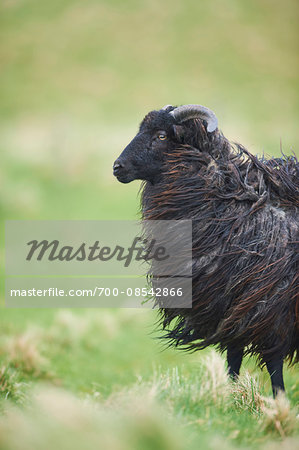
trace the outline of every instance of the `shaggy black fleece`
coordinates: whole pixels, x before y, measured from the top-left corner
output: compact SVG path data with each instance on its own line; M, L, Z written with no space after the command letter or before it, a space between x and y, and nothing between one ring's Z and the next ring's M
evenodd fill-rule
M182 138L179 127L175 128L177 146L169 151L160 177L156 183L144 182L142 189L142 218L152 220L193 219L192 309L161 309L161 319L166 338L174 345L190 350L197 350L213 344L223 351L231 344L236 348L246 347L246 353L257 355L261 364L278 356L285 358L294 363L299 360L299 312L298 277L299 188L298 179L299 166L295 156L271 159L257 158L240 145L231 143L217 130L213 133L208 133L201 119L191 119L184 125L187 130ZM155 124L155 112L151 112L143 121L141 129L152 124L156 128L169 126L166 114L162 122Z

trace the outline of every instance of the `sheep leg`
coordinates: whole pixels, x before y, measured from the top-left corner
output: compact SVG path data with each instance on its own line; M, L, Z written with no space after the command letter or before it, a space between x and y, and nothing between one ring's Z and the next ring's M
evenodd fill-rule
M243 357L243 347L242 349L238 348L237 350L234 346L228 346L227 349L227 359L228 371L229 375L235 382L237 378L238 378L242 361Z
M266 361L266 366L271 378L273 397L275 398L277 395L279 391L285 391L284 383L283 378L283 358L272 361L274 360L268 361Z

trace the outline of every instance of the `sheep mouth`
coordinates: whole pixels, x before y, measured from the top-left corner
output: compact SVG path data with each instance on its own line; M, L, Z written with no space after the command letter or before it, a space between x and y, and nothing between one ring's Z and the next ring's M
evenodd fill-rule
M134 180L134 177L128 173L116 173L114 172L113 174L117 179L120 182L125 184L129 183Z

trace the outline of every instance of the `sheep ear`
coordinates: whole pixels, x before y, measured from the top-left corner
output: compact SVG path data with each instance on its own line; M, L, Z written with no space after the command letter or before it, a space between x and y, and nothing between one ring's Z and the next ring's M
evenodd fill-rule
M184 126L180 125L173 125L173 129L176 139L181 140L183 138L185 130Z

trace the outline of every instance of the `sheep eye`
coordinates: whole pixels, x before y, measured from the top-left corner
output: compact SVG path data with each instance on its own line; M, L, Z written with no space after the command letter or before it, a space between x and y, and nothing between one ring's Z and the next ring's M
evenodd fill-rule
M166 134L160 133L158 136L159 140L165 140L167 138Z

